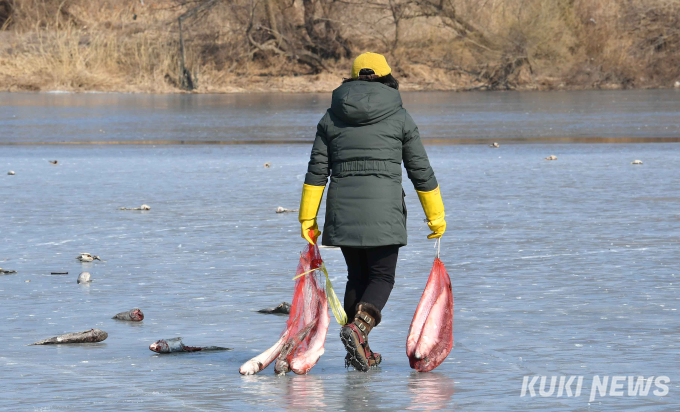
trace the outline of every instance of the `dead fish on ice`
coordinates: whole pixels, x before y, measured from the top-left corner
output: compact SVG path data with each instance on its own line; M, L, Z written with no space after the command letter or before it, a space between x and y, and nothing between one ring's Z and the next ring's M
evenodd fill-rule
M11 170L7 172L7 175L15 175L15 172L12 170Z
M58 160L50 160L49 163L54 165L58 165Z
M288 302L283 302L274 308L269 308L258 310L259 313L272 314L290 314L290 310L291 306Z
M144 320L144 315L140 308L135 308L128 311L119 313L115 315L112 319L116 319L118 320L138 322Z
M0 268L0 274L13 274L18 272L14 270L7 270Z
M270 168L271 166L271 162L268 162L264 163L264 168Z
M488 146L494 148L498 148L500 147L499 143L495 142L494 142Z
M99 329L92 329L82 332L70 333L42 340L29 345L29 346L34 345L61 344L82 343L99 342L103 341L108 337L108 333Z
M296 212L299 210L297 209L290 209L284 208L280 206L276 208L276 213L283 213Z
M543 160L547 160L549 161L553 160L557 160L557 157L553 155L551 155L547 157Z
M94 255L89 254L91 253L80 253L80 254L76 259L83 263L92 262L93 260L97 260L102 261L101 257Z
M151 209L149 205L143 204L141 206L136 208L132 208L120 207L119 210L149 210Z
M640 160L633 160L635 161L631 162L631 164L636 165L640 165L644 163Z
M194 347L186 346L181 342L182 338L180 337L164 340L160 340L150 345L149 349L154 352L159 353L193 352L204 351L219 351L232 350L232 348L220 347L215 346L199 347Z
M87 283L91 282L91 276L89 272L84 272L80 273L77 279L77 283L79 284L83 283Z

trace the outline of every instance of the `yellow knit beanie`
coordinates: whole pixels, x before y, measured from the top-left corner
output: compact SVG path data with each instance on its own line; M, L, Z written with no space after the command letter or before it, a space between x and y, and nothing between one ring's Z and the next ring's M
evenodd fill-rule
M391 69L388 64L384 56L376 53L367 52L358 56L354 61L352 67L351 76L354 80L359 77L359 73L361 69L371 69L379 77L385 76L391 73Z

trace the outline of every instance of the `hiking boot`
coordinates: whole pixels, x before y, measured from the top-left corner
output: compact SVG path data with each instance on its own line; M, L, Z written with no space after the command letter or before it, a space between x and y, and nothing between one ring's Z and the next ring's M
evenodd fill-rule
M350 365L359 371L366 372L371 367L377 366L381 363L382 359L380 354L372 352L369 346L367 338L372 328L379 324L381 317L380 311L374 306L363 302L358 304L356 316L352 322L345 325L341 330L340 337L347 351L347 355L345 359L345 366L349 367Z
M382 359L380 354L375 352L371 352L371 354L368 359L369 368L378 366L381 363ZM351 361L352 357L349 353L348 353L345 358L345 368L349 368L350 366L354 367Z

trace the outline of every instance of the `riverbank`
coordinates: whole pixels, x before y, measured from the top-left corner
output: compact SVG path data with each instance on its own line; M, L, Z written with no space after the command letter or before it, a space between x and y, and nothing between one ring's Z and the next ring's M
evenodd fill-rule
M258 77L249 77L235 78L228 83L216 86L199 87L193 90L189 91L174 87L168 87L164 84L146 85L132 85L124 83L100 85L72 84L66 84L54 82L48 79L40 80L18 77L0 79L0 91L13 92L54 92L81 93L96 92L170 94L182 94L186 93L199 94L244 93L330 93L341 84L343 76L339 74L330 80L321 80L316 76L301 76L264 78ZM594 86L586 85L568 85L562 82L555 84L551 82L520 84L511 89L517 91L547 91L610 90L631 89L616 83L612 83ZM494 91L483 84L468 83L462 84L453 82L447 85L412 82L401 82L400 91L446 91L459 92ZM673 86L647 85L636 89L669 89Z
M269 0L255 3L207 0L85 1L27 0L20 2L0 0L0 91L108 91L156 93L330 92L347 76L353 57L367 49L385 54L404 90L553 90L671 88L680 80L680 0L627 1L601 0L552 1L542 0L491 0L481 8L473 1L445 2L417 2L409 0L378 1L365 4L312 0L288 2Z
M49 76L39 77L28 75L9 76L0 74L0 91L13 92L67 92L71 93L104 92L170 94L180 94L263 93L329 93L339 86L345 77L342 73L328 73L321 75L277 76L235 76L220 84L201 85L190 91L161 82L139 84L129 83L125 78L109 79L104 83L60 81ZM589 84L569 84L557 78L536 78L526 83L517 84L507 90L522 91L556 91L646 89L663 89L680 88L680 83L666 85L648 84L635 87L628 87L619 83ZM402 78L400 82L400 91L449 91L456 92L495 91L483 82L465 81L456 81L456 79L447 79L443 82L429 82Z

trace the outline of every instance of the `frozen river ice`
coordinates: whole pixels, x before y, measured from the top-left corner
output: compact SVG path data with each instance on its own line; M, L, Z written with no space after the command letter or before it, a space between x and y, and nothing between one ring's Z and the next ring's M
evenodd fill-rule
M271 366L257 376L239 376L239 365L277 341L286 317L255 313L291 298L299 251L303 246L296 214L274 214L276 206L297 207L310 146L302 144L211 146L4 146L0 146L0 267L17 270L18 274L0 275L0 409L36 411L267 410L543 410L670 411L679 409L680 263L680 146L676 144L551 144L533 143L489 149L486 145L432 145L426 146L442 189L449 227L442 244L442 258L452 279L455 304L454 347L446 362L433 372L420 374L410 370L405 352L406 334L435 255L415 192L404 175L410 244L401 250L396 286L379 325L371 335L371 346L385 357L380 368L365 374L343 369L344 350L338 336L339 326L332 320L323 357L308 376L275 377ZM669 376L669 394L662 396L589 398L594 375ZM520 397L524 376L585 376L582 396ZM66 346L25 346L47 337L93 328L104 329L110 337L102 343ZM186 345L235 347L231 352L158 355L147 349L154 340L182 336ZM339 250L321 249L336 290L342 299L346 269ZM147 316L139 325L113 321L112 315L139 306ZM81 251L99 255L106 261L82 264L74 259ZM91 285L76 285L77 274L85 269L93 275ZM135 207L150 204L151 211L122 211L118 207ZM52 276L52 271L69 271L69 276ZM558 161L542 160L553 153ZM630 165L637 158L645 164Z

